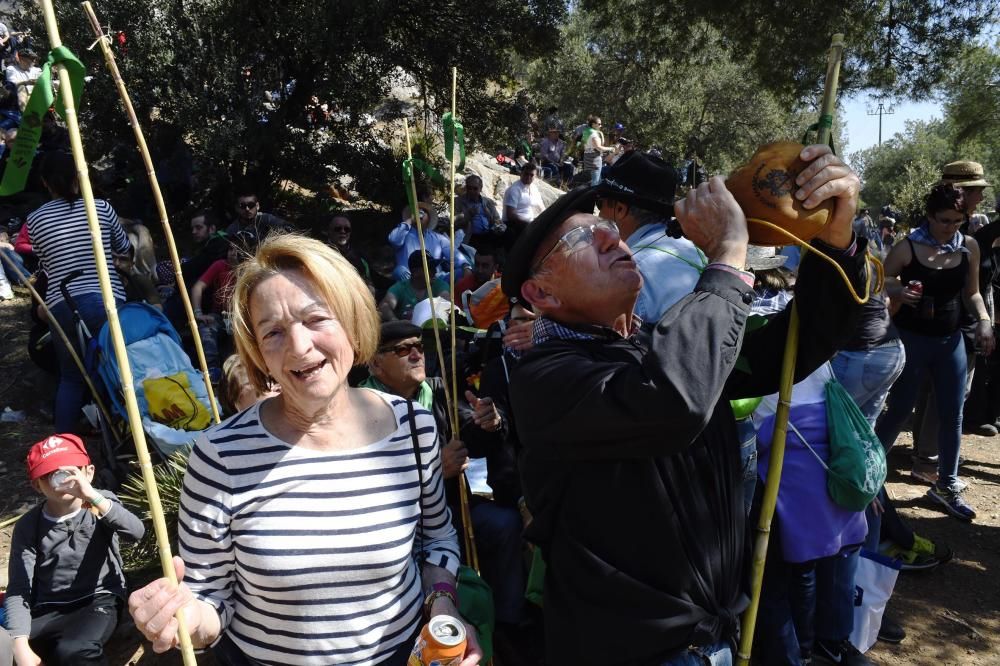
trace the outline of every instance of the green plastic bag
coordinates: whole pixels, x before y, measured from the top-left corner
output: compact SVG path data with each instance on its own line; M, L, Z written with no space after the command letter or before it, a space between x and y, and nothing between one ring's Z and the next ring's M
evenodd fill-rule
M479 643L483 653L482 663L486 663L493 657L493 637L495 626L495 614L492 590L475 570L467 566L460 566L457 581L459 604L459 612L464 620L475 627Z
M839 382L832 380L825 385L826 407L830 453L828 462L827 489L833 501L841 507L855 511L864 511L882 488L887 475L885 450L858 406Z

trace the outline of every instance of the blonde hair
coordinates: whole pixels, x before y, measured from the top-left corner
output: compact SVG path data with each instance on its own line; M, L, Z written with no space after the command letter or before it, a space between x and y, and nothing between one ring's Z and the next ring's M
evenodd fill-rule
M354 365L365 365L374 354L377 347L379 334L379 319L372 294L356 270L339 251L317 240L297 234L272 234L259 247L256 254L237 266L231 307L233 334L236 349L247 370L250 382L259 393L268 392L271 381L253 329L250 314L250 300L255 289L266 279L284 272L297 270L306 276L331 309L345 330L354 352Z

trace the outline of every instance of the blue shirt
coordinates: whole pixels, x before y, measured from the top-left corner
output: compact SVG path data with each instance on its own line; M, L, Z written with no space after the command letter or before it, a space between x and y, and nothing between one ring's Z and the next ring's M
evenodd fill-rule
M633 312L645 322L656 323L666 311L685 296L692 292L708 262L704 254L690 241L684 238L676 239L669 236L663 223L646 224L637 230L625 241L633 253L633 257L643 278L643 285Z
M388 234L388 242L396 251L396 266L407 267L408 259L412 252L420 250L420 239L415 225L411 225L401 222ZM450 243L448 237L435 231L424 228L424 240L427 252L437 264L438 273L449 273L451 260ZM470 263L460 251L456 256L456 274L460 276ZM456 232L456 245L461 244L463 236L460 232Z

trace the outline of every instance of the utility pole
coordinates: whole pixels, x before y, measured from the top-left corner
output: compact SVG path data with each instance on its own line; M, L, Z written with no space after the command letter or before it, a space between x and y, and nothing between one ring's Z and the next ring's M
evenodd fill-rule
M882 141L882 119L883 115L890 115L894 114L894 110L892 106L887 109L882 101L879 100L877 110L873 111L867 111L867 115L871 116L878 115L879 119L878 144L881 145Z

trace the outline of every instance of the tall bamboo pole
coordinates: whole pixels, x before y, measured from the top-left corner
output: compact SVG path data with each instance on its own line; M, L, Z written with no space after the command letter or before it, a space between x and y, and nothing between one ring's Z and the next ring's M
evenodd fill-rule
M127 413L148 497L162 568L165 576L175 587L177 583L163 511L142 426L142 422L134 390L132 374L116 307L102 239L102 232L98 218L74 102L72 85L68 71L62 65L56 65L72 151L91 237L94 256L115 354L120 370ZM196 660L183 612L178 610L177 617L180 648L185 666L196 666ZM54 49L62 45L55 14L51 0L41 0L50 46Z
M467 478L463 471L459 477L459 494L461 517L467 543L467 555L470 566L478 573L479 564L469 502L470 491ZM455 308L451 306L449 315L451 351L451 375L453 402L451 407L452 433L459 434L458 382L457 359L456 314ZM456 254L458 250L455 239L455 153L447 156L450 166L450 291L452 298L456 299L455 286ZM457 67L453 67L451 98L451 108L452 120L457 123L456 107L457 93Z
M51 330L55 331L66 348L91 392L96 404L108 426L107 430L111 432L117 444L121 443L107 407L91 379L73 344L62 327L51 313L44 300L30 282L28 276L22 272L18 266L5 253L0 253L0 257L21 280L38 303L46 317Z
M774 424L767 478L763 494L761 510L752 558L750 605L743 614L737 662L739 666L749 666L757 615L759 606L772 521L780 486L799 339L799 320L796 303L793 299L782 366L779 395ZM833 36L829 53L825 87L822 101L817 142L824 144L829 140L835 106L840 64L844 45L844 35L838 33Z
M201 338L188 292L182 273L181 264L153 163L142 129L121 75L114 56L90 2L86 0L81 4L88 18L120 96L139 149L157 208L175 275L176 287L179 291L194 343L197 358L206 388L212 414L216 424L221 420L209 374Z

